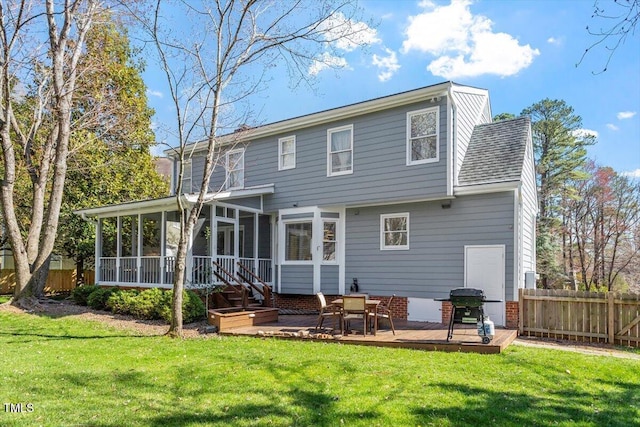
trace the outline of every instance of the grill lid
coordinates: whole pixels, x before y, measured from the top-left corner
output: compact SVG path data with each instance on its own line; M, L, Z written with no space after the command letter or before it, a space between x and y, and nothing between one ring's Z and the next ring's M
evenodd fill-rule
M450 299L461 298L469 298L469 297L473 298L484 299L484 293L482 289L468 288L455 288L450 291Z

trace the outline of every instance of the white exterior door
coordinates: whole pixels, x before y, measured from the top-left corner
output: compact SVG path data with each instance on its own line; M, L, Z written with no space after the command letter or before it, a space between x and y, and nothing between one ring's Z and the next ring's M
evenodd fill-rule
M484 306L485 315L489 315L492 321L499 326L504 326L505 322L505 245L483 245L481 246L465 246L465 287L481 289L484 291L485 298L489 300L500 300L504 301L500 303L486 303Z

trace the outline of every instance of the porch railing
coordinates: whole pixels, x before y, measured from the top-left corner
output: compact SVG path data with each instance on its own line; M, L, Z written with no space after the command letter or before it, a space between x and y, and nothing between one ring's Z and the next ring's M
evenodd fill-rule
M97 281L101 282L141 284L149 285L172 284L174 279L175 269L175 257L171 256L164 257L158 256L146 256L142 257L99 257L100 266ZM240 267L236 263L240 263L244 268L267 283L272 283L272 260L267 258L237 258L225 255L216 257L204 256L193 256L190 284L196 287L201 286L221 284L212 273L214 260L221 265L225 270L236 275Z
M125 283L136 283L138 280L137 274L138 272L138 257L121 257L119 260L119 281Z

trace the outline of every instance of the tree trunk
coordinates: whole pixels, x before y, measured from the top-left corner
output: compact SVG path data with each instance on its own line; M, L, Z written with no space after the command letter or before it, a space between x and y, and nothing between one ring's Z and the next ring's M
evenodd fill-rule
M84 269L84 257L80 256L76 261L76 281L75 285L76 287L81 286L85 284Z

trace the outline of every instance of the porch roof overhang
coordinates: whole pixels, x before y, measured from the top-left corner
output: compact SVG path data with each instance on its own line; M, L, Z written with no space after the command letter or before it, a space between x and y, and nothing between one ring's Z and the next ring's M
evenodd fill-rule
M178 210L178 202L176 196L163 197L165 198L136 201L113 205L78 210L73 212L85 219L92 218L111 217L119 215L127 215L162 211L167 210ZM204 203L211 203L216 201L223 202L249 197L261 196L275 193L275 184L269 184L257 186L209 193L204 196ZM195 204L198 198L198 193L180 195L184 204L189 205Z

